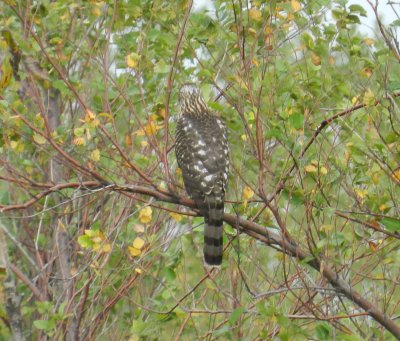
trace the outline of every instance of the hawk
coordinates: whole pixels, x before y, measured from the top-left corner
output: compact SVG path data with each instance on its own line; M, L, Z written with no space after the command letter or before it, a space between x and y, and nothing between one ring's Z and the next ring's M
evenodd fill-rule
M226 127L223 121L212 113L205 103L198 88L191 84L184 84L180 90L180 114L177 124L175 150L178 164L181 169L185 188L188 194L195 202L205 222L204 233L204 261L210 266L218 266L222 263L223 243L223 228L224 200L228 177L229 167L229 150Z

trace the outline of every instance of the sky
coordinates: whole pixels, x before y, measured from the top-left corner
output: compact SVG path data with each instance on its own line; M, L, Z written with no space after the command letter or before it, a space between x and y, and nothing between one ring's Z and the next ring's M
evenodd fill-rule
M360 17L362 24L361 31L362 31L368 34L372 34L374 30L375 24L375 16L373 11L371 7L366 0L350 0L348 5L355 4L361 5L368 13L367 17ZM393 10L390 5L387 4L390 0L380 0L378 7L378 12L382 21L386 25L388 25L398 18ZM213 10L213 0L194 0L194 11L198 10L207 9L211 11ZM400 0L391 0L394 5L395 8L398 8L397 12L400 16ZM376 0L372 0L373 4ZM400 32L399 28L397 32Z
M375 15L371 7L366 0L350 0L348 4L357 4L362 6L367 12L367 17L361 17L360 19L363 25L363 29L370 32L373 31L375 24ZM390 5L386 4L390 1L388 0L380 0L378 7L378 11L381 21L386 25L388 25L398 18ZM393 6L398 8L397 13L400 14L400 1L392 1L395 5ZM373 4L376 0L372 0Z

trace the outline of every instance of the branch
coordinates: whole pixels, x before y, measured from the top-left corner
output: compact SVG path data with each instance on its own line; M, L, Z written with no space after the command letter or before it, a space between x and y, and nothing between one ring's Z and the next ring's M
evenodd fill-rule
M396 337L400 339L400 328L390 317L385 314L355 290L335 272L323 262L319 259L300 247L298 244L278 233L271 231L260 225L253 222L225 212L224 217L224 221L236 229L275 248L279 251L299 260L309 265L321 274L330 284L351 301L361 308ZM35 198L40 198L33 202L32 199L27 203L18 205L11 205L3 207L0 212L26 208L41 198L52 193L68 188L99 189L121 192L141 194L150 196L160 201L179 204L193 209L196 207L194 202L187 198L180 198L143 186L123 186L112 184L105 186L98 182L94 181L89 181L80 183L69 183L54 185L49 184L44 186L48 186L48 189L38 194Z
M11 272L10 264L8 256L8 249L6 244L5 237L0 229L0 269L2 273L4 272L5 276L1 276L1 283L3 287L5 301L4 305L6 314L7 314L9 325L11 330L12 340L17 341L26 341L23 325L23 321L21 312L20 305L22 298L18 293L14 277Z
M305 146L300 153L299 158L300 159L302 158L311 146L316 141L317 137L321 134L323 130L336 120L341 117L346 116L360 109L368 107L366 104L358 104L336 114L324 120L320 123L318 127L315 131L313 135ZM265 199L266 203L257 213L252 220L256 220L259 216L265 209L283 189L285 185L286 181L291 175L293 171L297 168L297 164L293 162L293 164L285 174L281 178L282 180L278 183L270 197L267 199ZM400 97L400 92L396 92L391 95L385 96L375 101L371 106L376 106L381 103L384 99L388 99Z
M379 17L378 10L378 3L376 2L375 6L370 0L366 0L371 7L374 13L379 29L380 32L385 42L389 49L400 64L400 54L398 50L395 47L391 40L388 36L385 28L382 22Z

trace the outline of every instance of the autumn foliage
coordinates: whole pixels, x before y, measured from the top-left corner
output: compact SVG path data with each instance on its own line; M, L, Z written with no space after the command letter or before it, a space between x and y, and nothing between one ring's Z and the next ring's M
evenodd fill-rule
M0 3L0 340L205 340L355 340L400 338L399 260L400 252L400 56L398 36L400 19L382 23L378 4L368 1L362 6L340 1L215 1L208 11L189 1L82 1L20 2L8 0ZM193 202L187 197L173 151L179 86L188 81L198 84L211 109L223 118L229 130L231 166L224 221L224 259L221 269L206 270L202 260L202 220ZM367 31L361 22L368 15L376 31Z

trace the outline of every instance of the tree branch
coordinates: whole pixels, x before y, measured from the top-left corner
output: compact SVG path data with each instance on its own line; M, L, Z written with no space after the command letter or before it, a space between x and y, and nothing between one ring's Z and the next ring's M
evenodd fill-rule
M360 307L395 336L400 339L400 328L390 317L385 314L355 290L327 265L315 256L303 249L296 243L288 239L282 235L253 222L225 212L224 217L224 221L236 229L275 248L279 251L299 260L309 265L321 274L330 284L351 301ZM68 188L99 189L124 193L133 193L147 195L152 197L160 201L179 204L193 209L196 207L193 201L187 198L180 198L143 186L124 186L113 184L105 186L98 182L94 181L88 181L80 183L69 183L54 185L47 184L48 189L40 193L24 204L4 206L1 210L3 212L26 208L32 205L38 200L52 193Z

